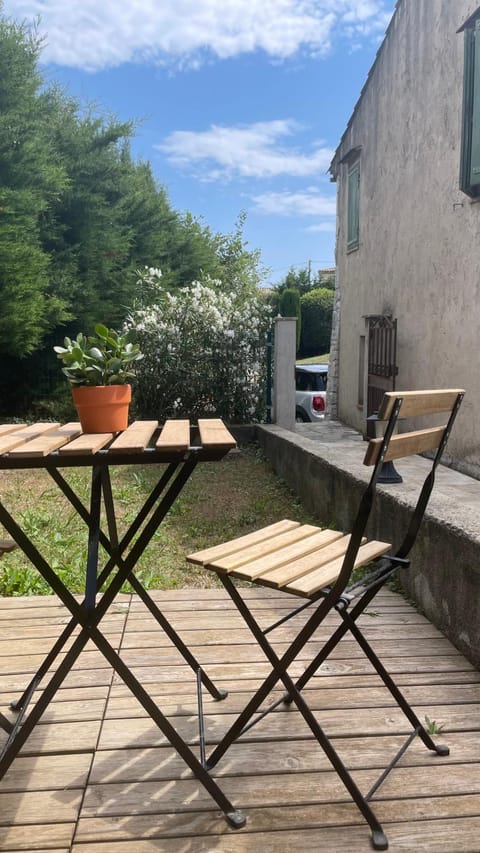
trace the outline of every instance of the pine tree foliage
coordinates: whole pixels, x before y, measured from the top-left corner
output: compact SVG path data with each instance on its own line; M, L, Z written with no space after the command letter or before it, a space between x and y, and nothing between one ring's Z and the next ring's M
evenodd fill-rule
M130 146L135 130L134 122L121 122L114 116L101 114L92 106L84 107L55 83L47 84L38 68L42 44L35 27L7 19L0 0L0 348L6 369L0 374L0 410L4 414L22 414L36 396L42 395L51 384L50 367L52 342L88 329L98 322L114 328L121 324L135 298L137 270L146 266L161 268L165 284L171 291L206 277L219 280L227 291L256 287L262 275L258 253L247 248L242 236L243 214L233 234L215 234L201 219L173 210L166 189L155 181L149 162L133 159Z

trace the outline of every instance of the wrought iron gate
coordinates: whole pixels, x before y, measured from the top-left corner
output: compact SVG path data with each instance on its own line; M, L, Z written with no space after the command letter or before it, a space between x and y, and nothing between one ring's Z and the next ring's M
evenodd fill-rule
M368 370L367 393L367 418L377 413L382 399L385 392L395 390L395 381L398 370L396 362L397 336L397 319L393 319L391 315L370 315L366 317L368 324ZM369 423L367 419L367 432Z

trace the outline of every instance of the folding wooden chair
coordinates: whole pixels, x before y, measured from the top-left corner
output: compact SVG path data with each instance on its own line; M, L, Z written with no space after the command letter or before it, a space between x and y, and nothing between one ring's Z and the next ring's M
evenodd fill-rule
M386 422L384 437L370 440L364 461L366 465L373 466L373 472L362 498L350 535L284 520L256 532L191 555L187 559L217 574L273 667L271 672L206 761L205 766L211 769L239 736L282 703L295 704L371 828L373 848L380 850L388 849L387 838L369 803L375 792L418 734L427 748L440 755L448 755L448 748L434 742L358 627L357 620L384 584L399 568L407 569L410 563L408 555L415 541L434 483L435 474L464 394L463 390L435 390L429 391L392 392L385 394L378 419ZM413 729L407 740L369 791L363 795L306 702L302 690L347 632L353 636L410 722ZM409 520L403 541L393 554L390 543L376 540L368 541L364 536L373 504L378 476L384 462L433 450L433 461ZM262 629L233 583L232 577L309 599L273 625ZM331 610L338 611L341 621L321 650L309 664L299 679L294 683L287 670ZM302 625L287 651L279 657L267 638L268 633L306 608L311 608L311 615ZM420 429L417 421L412 431L393 434L400 415L404 428L406 419L434 415L446 413L446 425L425 427L424 417ZM287 693L265 711L257 711L279 680L284 683ZM360 580L351 580L354 570L369 565Z

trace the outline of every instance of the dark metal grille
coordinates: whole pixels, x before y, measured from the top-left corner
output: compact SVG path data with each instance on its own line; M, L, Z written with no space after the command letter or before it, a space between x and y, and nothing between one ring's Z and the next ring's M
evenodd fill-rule
M397 320L388 315L373 315L366 318L369 326L368 333L368 379L367 402L367 418L377 413L385 391L395 391L395 380L398 370L396 363L397 333Z

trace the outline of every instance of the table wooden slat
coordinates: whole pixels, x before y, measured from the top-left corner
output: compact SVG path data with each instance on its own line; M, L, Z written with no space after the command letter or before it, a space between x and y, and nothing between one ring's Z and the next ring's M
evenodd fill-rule
M110 452L116 452L133 453L143 451L147 446L158 425L158 421L135 421L122 433L116 438L110 448Z
M0 424L0 436L4 436L8 434L14 432L18 432L22 428L26 427L26 424L15 424Z
M232 448L236 447L236 441L220 419L199 419L198 422L201 444L206 448Z
M83 434L59 448L60 455L87 455L94 454L107 445L114 437L112 433L107 433L103 434Z
M11 432L0 437L0 454L6 453L23 444L43 434L56 430L60 427L60 423L38 423L28 426L19 427L15 432Z
M28 438L33 438L39 435L50 432L57 429L62 426L60 422L36 422L36 423L20 428L19 433Z
M72 422L64 425L55 430L36 437L27 442L22 444L11 450L10 455L14 457L24 458L29 457L43 457L56 450L77 436L81 435L81 427L79 423Z
M163 450L186 451L190 445L190 424L189 420L167 420L156 443L156 447Z

